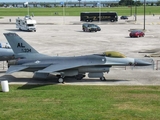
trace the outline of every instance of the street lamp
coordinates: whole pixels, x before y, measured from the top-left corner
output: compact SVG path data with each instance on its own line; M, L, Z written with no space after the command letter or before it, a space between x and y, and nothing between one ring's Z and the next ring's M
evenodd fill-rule
M132 16L132 1L130 1L130 16Z
M136 0L135 5L135 21L137 21L137 0Z
M77 0L79 1L79 6L80 8L80 4L81 0Z
M144 28L143 28L145 31L145 12L146 0L144 0Z
M99 23L101 20L101 3L100 2L96 3L98 4L99 10Z
M25 1L24 6L27 7L28 15L29 17L29 4L30 3L26 2Z
M132 17L132 6L131 4L131 9L130 14Z
M65 24L65 10L64 5L65 5L64 1L62 2L61 3L62 7L63 11L62 9L63 13L63 24Z

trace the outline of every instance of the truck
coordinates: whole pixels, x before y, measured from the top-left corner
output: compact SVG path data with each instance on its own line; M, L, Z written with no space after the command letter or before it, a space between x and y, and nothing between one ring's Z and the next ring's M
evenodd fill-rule
M32 31L36 32L36 25L35 27L36 23L36 20L34 20L29 16L25 16L24 19L20 19L19 16L16 20L16 28L18 28L20 30L28 31Z
M80 21L90 22L95 21L109 21L114 22L118 21L118 16L116 12L81 12L80 15Z

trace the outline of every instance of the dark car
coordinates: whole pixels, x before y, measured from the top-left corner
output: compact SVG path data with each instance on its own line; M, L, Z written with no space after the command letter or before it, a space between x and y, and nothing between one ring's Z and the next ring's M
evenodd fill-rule
M93 32L101 31L101 28L97 25L88 23L84 23L82 26L82 30L85 32L88 32L86 31L90 32L95 31Z
M120 19L128 19L128 17L126 16L121 16Z
M143 31L131 31L129 35L131 37L144 37L144 35L145 35Z

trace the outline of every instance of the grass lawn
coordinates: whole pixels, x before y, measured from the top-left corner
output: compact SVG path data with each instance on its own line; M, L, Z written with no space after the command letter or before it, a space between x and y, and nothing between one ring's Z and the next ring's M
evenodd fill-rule
M10 85L10 92L6 93L0 92L0 120L113 120L111 119L118 120L160 120L160 86L78 86L56 85L37 86L29 85L31 86L23 85L25 86L15 85Z
M63 8L61 7L56 7L54 8L30 8L29 11L30 15L34 14L34 16L63 16ZM99 12L99 8L79 7L66 7L64 8L65 14L65 16L80 16L80 13L83 12ZM0 8L0 16L24 16L28 14L28 9L26 8ZM104 7L100 9L102 12L113 11L117 12L119 16L123 15L127 15L127 16L131 15L131 8L129 7ZM160 6L146 6L146 15L150 15L154 13L156 15L160 15ZM138 7L137 8L137 14L139 15L143 15L144 13L144 7L142 6ZM132 7L132 15L134 15L135 11L135 7ZM55 14L56 13L58 14Z

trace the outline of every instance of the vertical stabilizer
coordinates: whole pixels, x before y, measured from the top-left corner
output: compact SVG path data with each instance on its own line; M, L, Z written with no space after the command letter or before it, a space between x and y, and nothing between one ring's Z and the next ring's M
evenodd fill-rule
M18 35L15 33L4 33L4 35L6 38L8 42L13 50L15 54L22 53L38 53L35 49L26 42Z

